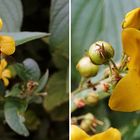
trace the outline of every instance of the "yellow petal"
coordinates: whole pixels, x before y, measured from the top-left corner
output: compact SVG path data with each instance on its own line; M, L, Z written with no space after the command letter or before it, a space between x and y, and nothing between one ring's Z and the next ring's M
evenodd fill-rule
M127 28L129 29L124 29L122 33L122 37L123 47L124 52L129 56L131 60L130 59L129 66L128 64L129 69L136 69L137 67L137 70L140 69L139 61L140 59L140 31L134 28Z
M8 36L0 36L0 51L5 54L8 55L10 55L14 53L15 51L15 42L13 38Z
M116 129L114 128L110 128L104 132L94 135L88 139L86 140L121 140L121 133Z
M3 82L4 80L4 85L7 86L9 85L9 80L6 78L2 78Z
M74 125L72 125L71 130L71 140L121 140L121 133L119 132L120 131L114 128L110 128L107 130L101 133L95 134L97 135L90 136L86 134L83 130L78 127Z
M0 80L2 77L2 69L0 65Z
M2 77L11 78L11 71L9 69L5 69L2 73Z
M89 137L84 131L75 125L72 125L71 128L71 140L87 140Z
M129 70L127 75L118 82L109 100L109 105L111 109L117 111L130 112L140 110L140 93L139 95L140 87L140 48L140 31L136 29L132 28L127 28L129 29L124 29L122 33L123 48L125 53L130 57L130 61L128 65Z
M0 20L0 31L2 29L3 23L1 17Z
M122 27L125 28L133 28L140 29L140 8L137 8L127 13L123 22Z
M138 72L130 71L129 71L127 75L119 81L119 82L115 88L115 89L112 94L109 100L109 105L111 109L117 111L130 112L140 110L140 93L139 95L140 87L140 78L138 74L136 73Z
M0 65L2 70L6 68L5 67L7 66L7 61L4 59L3 58L0 62Z

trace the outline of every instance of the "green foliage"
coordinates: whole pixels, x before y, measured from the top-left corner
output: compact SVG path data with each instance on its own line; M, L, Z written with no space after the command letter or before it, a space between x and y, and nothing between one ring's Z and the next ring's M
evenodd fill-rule
M52 52L53 50L52 57L53 62L58 70L57 72L52 75L49 81L46 90L47 88L47 96L45 97L44 104L45 109L49 112L52 119L58 121L67 119L68 115L68 105L64 105L68 103L68 60L69 32L68 33L69 27L69 7L68 0L52 0L51 3L51 11L50 30L51 34L49 38L49 44L50 44L52 48L51 47Z
M35 67L30 68L32 67L26 67L26 65L22 64L18 64L18 63L14 65L14 67L18 76L24 81L33 80L35 80L35 82L38 78L37 74L38 75L40 75L40 71L38 71L38 68L37 70L33 68Z
M60 47L59 48L63 46L68 48L69 36L68 37L69 31L68 32L69 28L69 1L67 0L52 0L51 5L51 12L50 29L51 34L50 39L50 45L55 48L58 47L56 48Z
M49 74L48 69L43 76L39 79L38 85L34 92L37 93L42 91L45 87L48 80L48 78Z
M44 107L45 107L47 111L51 111L65 102L68 101L68 93L66 93L66 72L64 71L60 71L62 72L55 73L50 79L47 86L48 95L46 97L44 101Z
M128 0L122 0L124 1L119 0L115 1L115 2L111 0L89 0L88 2L84 0L72 0L72 78L74 82L79 80L78 74L75 68L75 64L76 65L78 61L89 47L91 44L99 40L104 40L108 42L112 45L115 50L115 60L119 59L121 55L121 23L124 16L128 11L140 5L140 3L136 0L132 1Z
M8 98L5 103L4 108L4 112L6 121L11 128L12 129L16 132L21 135L28 136L29 134L28 130L27 129L24 124L24 118L22 113L26 110L27 107L26 102L20 101L19 99L13 98Z
M21 92L22 91L19 83L18 83L14 85L11 90L7 95L7 96L18 97L18 96Z
M36 114L32 111L31 110L27 110L29 111L25 112L24 117L25 115L26 122L25 123L28 129L33 130L37 130L39 125L40 125L40 121Z
M24 66L27 71L26 73L28 73L29 72L31 80L37 81L37 79L38 81L41 75L40 69L38 65L33 59L29 58L27 60L26 58L23 62Z
M12 0L12 3L11 0L0 0L1 5L0 8L0 16L3 20L3 22L4 22L2 31L7 32L12 32L16 31L14 32L20 31L21 26L23 18L23 14L21 0Z
M53 59L53 61L56 67L61 70L62 69L66 69L67 66L68 68L68 55L67 48L63 48L65 47L63 46L61 47L60 47L56 49L55 50L53 54L52 53ZM64 46L66 47L68 46Z
M67 119L69 114L69 109L68 111L69 106L68 102L66 102L57 107L54 108L56 109L53 109L50 113L50 117L51 115L52 120L57 121L62 121Z

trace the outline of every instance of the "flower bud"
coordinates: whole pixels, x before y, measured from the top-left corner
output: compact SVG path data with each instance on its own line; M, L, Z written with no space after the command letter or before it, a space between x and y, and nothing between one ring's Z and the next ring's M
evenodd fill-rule
M104 41L98 41L96 42L90 46L89 51L89 56L93 63L97 65L100 65L106 63L111 58L114 56L114 50L110 44Z
M80 60L77 65L76 67L79 72L81 75L81 76L88 77L95 76L97 73L99 69L97 65L93 64L89 57L87 56L86 56L81 59Z
M98 95L95 93L91 93L87 96L86 100L86 104L89 105L93 105L97 104L97 103L99 99Z
M80 125L80 129L81 128L85 131L87 132L90 131L92 124L93 123L92 120L82 120Z
M84 117L84 118L81 123L80 126L83 130L88 131L91 129L93 123L94 117L92 113L87 113Z
M84 117L84 119L91 120L93 121L94 117L95 116L91 113L87 113Z

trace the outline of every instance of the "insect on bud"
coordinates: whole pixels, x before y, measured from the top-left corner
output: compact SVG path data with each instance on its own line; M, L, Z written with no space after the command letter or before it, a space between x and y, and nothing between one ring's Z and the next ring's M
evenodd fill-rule
M98 41L96 42L90 46L89 51L89 56L93 63L97 65L99 65L104 64L109 61L109 59L113 57L114 55L114 50L110 44L104 41Z
M88 56L84 56L86 57L81 58L76 67L79 72L81 75L81 76L89 78L87 77L91 77L97 75L99 68L97 65L93 64L89 57Z

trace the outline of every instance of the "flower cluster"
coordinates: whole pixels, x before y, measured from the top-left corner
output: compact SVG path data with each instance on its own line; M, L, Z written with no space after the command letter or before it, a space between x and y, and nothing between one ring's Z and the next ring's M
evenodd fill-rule
M122 36L123 50L126 55L131 59L128 60L130 60L127 64L128 68L128 72L117 84L111 96L109 101L109 105L111 109L117 111L130 112L140 110L140 93L139 95L140 87L140 44L140 8L136 8L128 13L125 17L124 21L122 25L123 30L122 31Z
M11 78L11 73L9 69L7 67L6 69L7 63L7 61L2 57L5 55L10 55L14 53L15 51L15 42L13 38L9 36L6 36L0 35L0 79L2 79L4 83L5 86L8 86L9 83L8 78ZM0 20L0 30L2 27L3 23L1 19Z
M125 66L126 69L121 70L121 63L119 68L113 61L114 69L118 72L116 73L120 76L118 80L117 79L114 85L112 81L113 91L109 99L109 106L112 110L125 112L129 112L136 111L140 110L140 93L139 95L140 89L140 41L140 8L136 8L128 13L126 15L122 25L122 43L124 55L127 59L128 57L130 59L126 61ZM103 41L99 41L91 45L91 46L88 53L88 56L83 57L79 62L77 66L77 70L80 72L81 76L88 78L96 75L98 70L95 70L95 68L94 64L96 65L109 64L110 61L114 54L114 51L111 45ZM90 136L83 131L84 129L86 132L86 129L80 128L74 125L72 125L71 134L71 140L121 140L121 136L120 131L114 128L110 128L105 131L101 133ZM125 70L125 75L122 79L121 73L124 72ZM110 69L110 73L112 69L112 67L111 66Z

